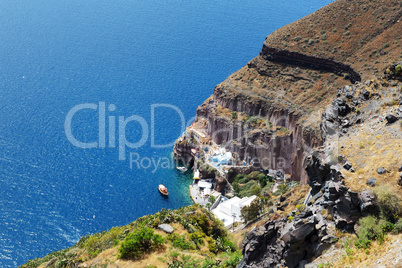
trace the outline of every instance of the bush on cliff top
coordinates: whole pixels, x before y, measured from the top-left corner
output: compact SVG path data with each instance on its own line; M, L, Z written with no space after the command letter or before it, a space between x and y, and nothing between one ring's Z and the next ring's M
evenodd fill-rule
M120 257L124 259L138 259L142 257L145 253L150 252L162 246L163 243L165 243L165 239L160 235L154 234L154 230L150 228L145 227L143 228L135 229L134 232L129 234L122 243L119 249Z
M401 199L387 187L385 186L380 186L373 189L377 197L378 204L380 209L381 217L385 220L395 223L398 219L402 217L402 206Z

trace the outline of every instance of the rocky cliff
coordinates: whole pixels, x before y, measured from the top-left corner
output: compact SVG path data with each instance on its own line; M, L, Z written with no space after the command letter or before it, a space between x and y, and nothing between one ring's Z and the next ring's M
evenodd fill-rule
M243 259L239 267L303 267L322 254L323 250L330 248L331 244L336 242L339 236L335 236L337 230L354 233L358 229L356 223L363 217L370 215L379 215L379 202L376 195L370 188L379 185L386 188L389 195L401 196L402 176L401 156L402 150L400 143L402 139L401 125L396 123L402 119L402 86L400 82L402 77L402 62L392 64L386 67L382 76L339 89L335 98L322 114L321 121L321 132L325 142L321 149L305 158L304 165L308 178L308 183L311 189L305 203L307 208L301 213L296 209L281 219L268 222L249 233L243 244ZM361 265L350 256L349 262ZM330 260L331 265L338 267L335 260ZM308 267L316 267L317 263ZM340 267L345 263L339 262ZM327 260L332 258L321 257Z
M402 3L396 0L378 1L361 0L357 1L338 0L308 16L276 31L266 38L260 54L241 69L230 76L223 82L215 87L213 95L197 109L197 120L205 120L205 131L218 144L224 146L235 154L240 162L251 158L256 166L266 169L279 169L290 175L292 179L307 184L308 178L303 166L303 160L306 155L323 144L324 140L320 130L321 113L337 94L338 89L381 72L386 64L400 57L401 45L399 34L402 30L400 20L402 13Z

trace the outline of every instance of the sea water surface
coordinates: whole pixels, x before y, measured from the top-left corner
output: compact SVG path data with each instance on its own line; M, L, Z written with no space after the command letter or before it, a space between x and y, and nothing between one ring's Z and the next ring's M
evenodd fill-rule
M331 2L330 0L272 1L242 1L238 0L222 1L89 0L83 1L71 0L0 1L0 267L14 267L36 257L40 257L50 252L72 246L81 236L129 223L142 215L154 213L163 208L176 208L191 204L187 188L191 181L191 174L181 174L170 165L172 144L160 149L151 145L151 105L161 103L173 106L155 109L154 118L155 125L154 142L159 145L172 143L182 132L180 115L173 107L177 107L187 123L191 121L196 109L213 91L213 87L258 54L265 37L273 31L310 13ZM79 111L72 120L72 134L79 140L85 142L98 141L98 115L103 102L106 108L106 127L114 115L117 129L119 116L125 119L134 115L145 120L148 135L137 121L127 124L126 135L131 142L137 142L144 136L145 144L136 149L127 148L125 152L126 160L119 160L119 133L109 139L109 127L105 128L106 143L104 148L83 149L75 146L67 139L64 126L67 113L78 104L93 104L98 110L88 109ZM161 182L171 191L168 199L162 198L156 189ZM128 160L130 153L142 161L142 168L134 164L131 168ZM163 168L153 168L158 161L164 162Z

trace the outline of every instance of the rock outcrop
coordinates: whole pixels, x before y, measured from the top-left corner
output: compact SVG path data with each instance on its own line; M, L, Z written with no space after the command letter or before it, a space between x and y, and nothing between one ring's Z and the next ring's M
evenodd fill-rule
M298 267L312 258L318 256L333 243L338 240L334 235L335 229L353 230L354 225L361 216L377 210L376 197L372 192L364 191L359 194L352 191L343 185L343 178L338 166L332 166L322 161L321 155L317 152L307 158L306 171L310 178L311 198L306 209L302 212L293 211L288 217L268 222L249 233L243 244L243 259L238 267L242 268L273 267Z
M314 56L310 56L297 52L293 52L286 50L281 50L277 48L269 47L265 44L264 45L260 55L263 59L284 64L294 65L316 70L327 71L339 75L347 75L348 79L353 83L357 82L361 80L360 74L351 68L351 66L342 63L336 62L334 60L326 58L321 58Z

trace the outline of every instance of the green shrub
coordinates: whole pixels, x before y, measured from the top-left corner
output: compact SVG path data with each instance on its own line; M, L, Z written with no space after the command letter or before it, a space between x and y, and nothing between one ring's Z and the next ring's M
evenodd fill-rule
M121 228L115 227L106 232L95 234L87 238L84 243L83 246L88 253L93 256L95 256L100 252L104 250L112 247L118 243L119 238L121 238L122 234L123 233Z
M152 225L153 228L157 228L161 223L160 219L158 218L157 218L153 220Z
M402 216L402 209L401 200L396 194L392 192L392 190L385 186L382 186L374 188L374 191L377 196L377 198L378 204L380 208L381 216L383 218L387 221L394 223L398 220L398 218Z
M207 240L208 244L208 248L210 252L215 253L219 252L218 251L218 250L216 246L215 240L211 239L213 238L208 237Z
M135 229L133 233L128 234L124 241L121 244L119 249L120 257L124 259L130 259L128 258L136 259L140 258L146 253L152 251L157 248L161 247L161 245L165 242L164 238L160 235L154 234L154 230L150 228L144 227L145 228Z
M240 188L239 183L235 181L235 182L232 183L233 191L235 196L238 196L240 193Z
M267 176L263 173L256 171L254 171L247 175L241 174L236 175L232 184L233 189L236 196L243 197L254 195L260 195L261 193L262 188L266 186L268 181L268 180ZM259 182L260 185L256 184ZM244 184L242 185L240 187L240 184Z
M261 191L261 187L257 184L255 184L251 186L249 190L250 194L250 195L254 195L259 196Z
M383 232L389 232L393 230L394 228L394 224L390 222L386 222L381 225L381 226L383 230Z
M289 187L289 183L288 183L284 181L282 184L278 185L278 189L277 193L278 191L280 195L282 195L286 193L288 191Z
M224 261L223 266L223 267L230 268L236 268L238 264L239 264L243 257L241 253L241 251L235 251L230 255L228 260Z
M184 250L195 250L196 248L196 244L193 242L186 239L185 235L178 235L174 233L169 235L168 236L168 240L171 241L174 247L177 248Z
M395 74L397 75L401 74L402 70L402 66L399 64L395 67Z
M292 39L292 40L297 42L301 40L302 38L299 36L297 36Z
M208 234L211 232L211 226L210 222L208 218L205 214L201 213L196 213L194 214L193 214L188 217L191 222L194 226L198 226L202 231L203 233Z
M397 222L394 224L394 228L393 231L394 233L398 233L402 232L402 218L399 218Z
M357 229L357 234L360 240L364 241L365 240L371 240L375 239L383 242L384 234L382 226L383 225L387 223L385 221L381 219L377 219L376 217L372 216L366 216L368 217L364 217L359 220L359 225Z
M236 250L236 248L234 244L229 239L221 237L218 237L215 241L216 250L219 252L232 252Z
M221 261L219 260L208 259L210 258L206 259L205 259L201 266L203 268L218 268L222 267L221 265Z
M355 246L359 248L367 249L370 248L372 241L367 239L360 238L355 242Z
M169 254L172 259L175 260L181 255L176 251L171 251L173 252L169 252L171 253Z
M195 233L190 233L189 236L192 241L196 244L197 248L198 248L204 244L204 242L203 235L199 232L193 232Z
M259 200L255 200L248 206L244 206L241 210L241 217L246 224L249 221L256 219L260 214L260 204Z

